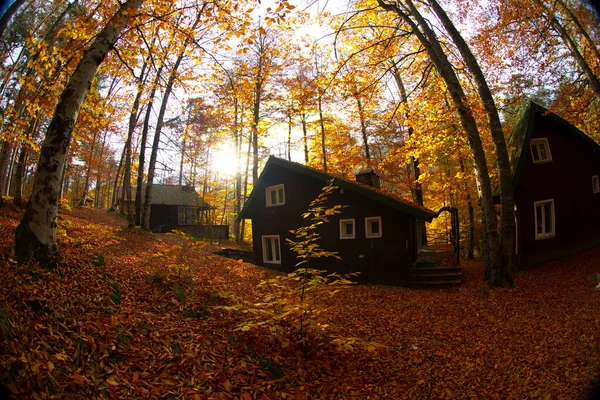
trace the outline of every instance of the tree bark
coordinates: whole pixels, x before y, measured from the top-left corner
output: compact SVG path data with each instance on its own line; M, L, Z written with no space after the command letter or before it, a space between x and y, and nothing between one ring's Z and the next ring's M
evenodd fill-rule
M153 104L156 93L161 77L162 71L164 64L164 58L160 66L157 71L155 79L149 95L149 102L147 106L141 135L140 144L136 190L135 203L135 223L138 227L142 225L142 213L143 215L142 204L143 190L142 190L144 179L145 159L146 149L150 120L152 114Z
M505 280L510 285L514 284L510 273L517 270L514 258L515 226L512 174L508 151L501 123L493 97L482 71L476 59L468 45L447 15L436 0L429 0L430 4L459 51L476 84L478 92L488 118L491 134L495 149L500 185L501 226L500 235L501 245L503 252L503 261L499 266L500 270L492 270L490 282L492 286L501 286Z
M293 126L292 117L292 113L291 109L288 109L288 127L287 148L287 157L288 161L291 161L291 150L292 130L292 124Z
M364 109L361 101L357 93L354 97L357 103L358 110L361 129L361 133L363 141L365 156L368 164L370 164L371 157L370 152L368 141L368 135L366 125L366 121L364 113Z
M23 141L21 145L21 149L17 165L15 177L15 186L14 203L19 206L23 205L22 193L23 185L23 181L25 174L26 164L31 150L31 146L26 142L28 141ZM30 123L29 136L33 141L37 136L37 134L40 117L38 116Z
M127 204L127 219L129 227L135 226L134 214L132 209L131 176L132 141L136 126L138 121L140 102L144 89L146 64L144 63L140 72L140 75L138 79L137 91L130 114L128 126L128 131L124 148L125 156L123 187L125 203Z
M573 39L555 16L551 14L549 17L551 22L555 29L559 34L561 38L570 51L575 60L587 78L589 83L597 98L600 102L600 79L595 75L590 66L582 55Z
M422 186L419 181L420 173L419 160L411 155L412 169L414 176L414 186L413 191L415 204L416 203L422 206L424 205L424 200ZM392 67L395 80L401 95L401 102L406 106L405 117L405 121L409 121L409 114L408 110L409 108L406 90L399 70L395 62L393 61ZM419 221L422 235L421 238L423 245L427 245L428 240L425 221ZM408 126L408 136L411 137L413 132L413 126Z
M37 259L40 263L52 265L58 261L59 253L56 238L56 220L62 172L65 164L67 150L80 108L100 65L137 9L141 6L144 0L127 0L97 36L76 67L60 97L52 119L50 123L43 143L35 176L33 190L25 214L16 230L15 237L17 257Z
M424 18L415 7L411 0L405 0L405 5L400 9L401 2L387 3L383 0L378 0L378 4L386 10L395 12L411 29L428 53L430 58L446 85L460 118L462 126L466 133L474 162L479 192L481 193L482 213L485 219L484 232L490 255L486 261L486 267L493 271L501 271L502 265L502 249L499 239L495 208L493 202L492 189L484 151L478 128L471 109L465 101L466 95L454 70L433 30L429 26ZM415 22L410 18L415 18Z
M598 63L600 63L600 49L595 41L591 39L590 35L583 26L577 17L569 7L563 0L557 0L557 4L561 6L568 17L573 21L579 32L586 40L589 46L594 54L596 58Z
M246 159L246 163L244 179L244 184L243 195L244 203L247 199L248 193L247 194L248 188L248 180L250 160L251 146L251 141L249 137L248 142L247 152ZM245 220L244 218L241 222L241 229L240 227L242 239L243 240L245 233Z
M159 111L151 155L148 168L148 175L146 185L143 208L142 227L147 230L150 230L150 219L152 199L152 192L153 180L155 176L155 169L161 132L164 125L164 118L168 102L176 79L179 66L185 55L185 50L188 43L188 39L186 39L173 67L169 76Z
M469 227L467 245L467 259L474 259L474 250L475 240L474 242L475 231L474 210L466 179L464 182L464 188L466 195L467 202L468 208L468 215ZM461 171L464 175L465 169L464 162L462 156L459 156L459 163Z
M307 138L307 128L306 113L301 113L301 120L303 132L304 150L305 161L305 165L308 165L309 161L308 136Z

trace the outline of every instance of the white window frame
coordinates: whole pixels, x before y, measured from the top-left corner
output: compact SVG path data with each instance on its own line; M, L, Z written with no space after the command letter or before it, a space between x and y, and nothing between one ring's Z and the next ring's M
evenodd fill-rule
M593 193L600 193L600 182L599 177L598 175L594 175L593 177L592 175L592 185Z
M554 198L545 200L534 202L534 225L535 239L538 240L554 237L556 229L555 224L555 217ZM552 229L548 232L545 231L546 225L545 219L546 215L543 207L546 205L550 205L551 216L551 225ZM541 215L542 221L541 220L543 233L538 233L537 229L538 223L538 219L537 210L538 206L542 206L542 211Z
M536 139L531 139L530 144L530 150L532 158L534 164L538 164L552 162L552 157L549 145L547 138L534 138ZM544 148L546 154L546 158L542 159L540 148ZM537 161L535 156L536 152L538 156ZM535 147L535 152L533 151Z
M285 191L284 184L277 185L271 186L265 189L266 197L266 207L272 207L285 205ZM276 202L274 203L272 202L271 193L275 192ZM280 192L281 189L281 196L279 196Z
M340 231L340 239L344 240L345 239L355 239L356 231L356 227L355 220L356 219L353 218L349 219L340 219L339 223ZM346 234L346 231L345 226L349 224L353 225L352 226L352 234L350 235Z
M267 264L281 264L281 254L280 239L279 235L263 235L262 238L262 242L263 262ZM268 259L268 248L267 241L271 241L271 260ZM274 240L276 240L277 247L273 244ZM279 257L277 260L277 254Z
M365 218L365 236L368 238L378 238L382 237L382 223L381 218L380 216L377 216L373 217L369 217ZM372 221L377 221L379 225L379 232L377 233L373 233L370 228L371 226L370 222L374 222Z

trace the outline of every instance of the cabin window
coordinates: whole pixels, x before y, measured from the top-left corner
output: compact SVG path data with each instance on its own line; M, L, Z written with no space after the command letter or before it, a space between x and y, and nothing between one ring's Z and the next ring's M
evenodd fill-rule
M543 239L555 236L555 226L554 203L554 199L540 201L534 203L535 221L535 239Z
M340 239L354 239L355 237L355 219L341 219L340 222Z
M365 222L366 238L378 238L382 236L382 230L381 217L371 217L365 218Z
M263 254L263 259L264 263L281 264L280 240L278 234L273 236L262 236Z
M533 160L534 163L542 163L551 162L552 160L547 138L540 138L538 139L532 139L530 142L530 147Z
M178 225L190 225L198 223L198 208L194 207L178 206Z
M593 193L599 193L600 191L600 184L599 177L597 174L596 176L592 176L592 183Z
M272 186L266 188L266 201L267 207L285 205L285 199L284 184L279 185Z

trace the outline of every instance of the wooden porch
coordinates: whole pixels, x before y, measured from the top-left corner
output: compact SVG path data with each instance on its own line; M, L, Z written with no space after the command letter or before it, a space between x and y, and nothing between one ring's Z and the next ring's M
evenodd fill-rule
M432 246L424 246L411 269L410 283L410 287L419 288L436 288L441 287L456 286L462 284L462 269L456 256L454 253L452 245L436 245Z

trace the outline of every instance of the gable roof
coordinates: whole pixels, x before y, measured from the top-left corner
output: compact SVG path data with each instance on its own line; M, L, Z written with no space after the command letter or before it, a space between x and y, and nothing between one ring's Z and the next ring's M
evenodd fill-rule
M518 184L526 158L525 155L530 143L532 132L537 121L541 118L546 118L556 126L561 127L561 132L571 137L576 140L580 140L592 149L600 153L600 145L577 128L561 117L535 102L531 101L523 116L515 128L512 134L508 140L508 145L514 149L509 155L511 166L513 173L513 190L515 190Z
M436 215L436 213L424 207L406 200L400 197L372 187L331 175L301 164L285 160L274 156L270 156L258 179L259 182L268 169L275 165L296 173L314 178L325 183L333 179L334 185L346 190L359 194L379 203L384 204L394 209L405 212L414 217L431 222ZM259 190L257 185L253 190L239 215L239 219L247 218L256 196L254 191Z
M189 206L200 207L204 209L208 209L212 207L200 198L194 187L187 186L160 184L152 184L152 204L157 205ZM135 201L136 195L136 189L135 185L132 189L132 201ZM145 198L146 184L142 184L142 192Z

